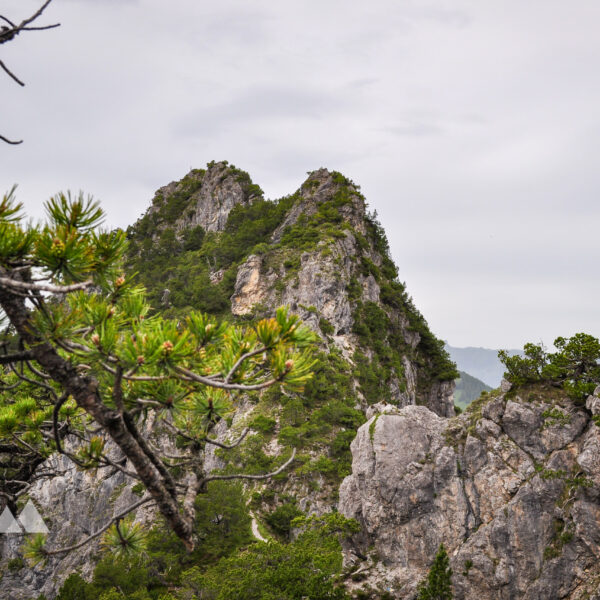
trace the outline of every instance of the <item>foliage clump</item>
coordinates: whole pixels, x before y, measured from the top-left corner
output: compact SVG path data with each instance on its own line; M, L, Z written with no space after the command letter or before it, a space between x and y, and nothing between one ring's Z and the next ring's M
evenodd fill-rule
M145 554L134 557L117 557L113 554L105 554L97 565L91 582L84 581L79 574L71 574L61 588L56 600L95 600L106 596L115 600L151 600L201 598L236 600L301 600L307 596L314 600L347 599L339 580L342 563L340 538L356 531L358 525L336 513L319 518L297 518L290 522L302 532L296 540L288 543L273 541L267 543L252 541L249 518L239 487L224 483L217 486L206 496L202 496L203 507L199 507L195 533L201 541L194 553L187 553L179 540L158 524L150 534Z
M449 559L443 543L440 546L435 557L434 561L426 578L419 584L418 591L417 600L453 600L451 575L452 577L452 571L449 565Z
M282 383L297 393L310 378L314 334L285 309L278 309L274 318L266 318L243 328L194 310L178 321L152 312L144 290L122 272L126 241L123 232L103 232L99 227L104 213L93 199L59 194L46 204L48 218L44 225L24 223L11 192L0 203L0 307L10 326L3 331L0 342L3 352L0 362L11 371L10 382L0 378L0 388L18 391L0 396L0 435L11 442L27 463L35 463L56 450L84 471L115 470L144 485L146 493L89 538L104 534L105 543L124 554L145 544L138 527L127 520L126 515L144 504L154 505L191 552L195 543L191 531L194 515L193 499L220 476L201 473L202 451L207 444L220 445L209 436L215 424L234 408L238 392L255 392ZM79 543L64 549L45 546L43 536L31 538L27 557L36 562L80 547ZM168 436L186 455L165 456L163 436ZM117 464L109 453L107 442L112 439L122 454ZM275 473L260 473L266 478L279 474L294 459L294 451ZM61 440L68 434L77 436L75 448L64 446ZM23 484L16 470L9 479L8 484ZM24 397L22 383L33 387L36 392ZM150 413L154 416L150 430L144 425ZM235 473L233 478L244 478L245 473ZM128 459L132 467L122 467Z
M266 516L265 521L276 533L285 538L289 537L292 527L292 521L304 514L297 506L295 501L288 501L278 507Z
M532 383L545 383L558 387L562 387L573 401L578 404L582 404L600 382L600 341L591 335L583 333L578 333L570 338L559 337L553 342L557 352L549 353L542 344L535 344L529 343L524 345L524 356L510 356L504 349L497 354L506 367L505 378L517 387Z

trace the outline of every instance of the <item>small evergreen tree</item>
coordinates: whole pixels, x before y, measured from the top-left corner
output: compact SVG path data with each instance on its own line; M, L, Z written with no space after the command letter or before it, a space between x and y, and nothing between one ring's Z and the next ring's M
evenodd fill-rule
M522 386L527 384L540 382L563 388L572 400L577 404L585 404L586 399L600 382L600 340L588 334L578 333L569 338L559 337L555 339L554 345L558 352L548 353L543 346L529 343L524 345L524 356L509 356L506 351L499 351L498 356L500 360L506 367L505 378L515 386Z
M452 571L449 566L449 559L443 543L439 548L427 577L419 584L417 600L452 600L453 596L451 579Z

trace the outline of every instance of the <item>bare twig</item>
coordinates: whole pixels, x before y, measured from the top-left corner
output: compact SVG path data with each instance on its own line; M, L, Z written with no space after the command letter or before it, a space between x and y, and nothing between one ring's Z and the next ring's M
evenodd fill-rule
M99 459L107 464L104 466L110 466L126 475L126 476L139 481L140 479L138 474L126 469L118 463L114 462L106 456L104 455Z
M0 44L8 42L14 39L21 31L42 30L55 28L61 25L59 23L47 26L33 27L28 27L28 25L40 17L43 12L52 1L53 0L48 0L30 17L25 19L17 25L4 16L0 16L1 19L8 23L10 27L4 26L0 28Z
M41 378L47 380L52 378L49 375L42 372L33 366L29 360L26 360L25 363L28 368L36 375Z
M43 382L35 380L25 376L23 372L19 373L12 363L8 365L11 370L18 378L31 384L46 390L52 397L55 403L58 399L55 390L50 386Z
M21 144L23 141L24 140L15 141L11 140L0 134L0 139L6 143L8 144L15 145Z
M21 86L25 86L25 83L18 78L6 65L3 61L0 61L0 68L2 68L15 82ZM17 142L13 142L11 143L15 143Z
M12 41L22 31L37 31L55 28L60 26L60 23L42 26L31 26L29 25L41 16L43 12L53 0L46 0L40 8L31 16L16 24L4 15L0 15L0 19L9 25L0 26L0 45ZM0 67L12 79L20 86L24 86L26 84L21 80L6 66L4 62L0 61ZM6 143L12 145L16 145L21 144L23 140L13 141L0 134L0 139Z
M249 479L247 480L261 480L268 479L277 475L284 471L294 460L296 453L296 449L294 448L289 459L276 470L270 473L259 475L239 474L219 475L209 476L202 479L200 483L200 488L204 487L209 481L218 480Z
M223 449L232 449L237 447L245 438L249 431L249 428L245 428L238 439L233 442L229 445L207 437L199 438L195 438L190 436L169 422L165 421L165 425L175 433L188 440L195 443L206 443L217 446ZM176 458L189 458L181 456Z
M16 27L15 23L14 23L6 17L2 15L0 15L0 19L4 21L10 25L12 26L10 27Z
M68 398L68 394L63 394L58 400L54 406L53 415L53 431L54 439L58 452L63 453L59 432L58 423L59 413L61 408Z

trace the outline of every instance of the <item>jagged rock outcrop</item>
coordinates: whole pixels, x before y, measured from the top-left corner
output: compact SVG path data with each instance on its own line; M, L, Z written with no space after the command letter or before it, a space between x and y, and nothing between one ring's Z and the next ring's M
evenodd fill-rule
M486 402L480 401L467 413L449 421L441 418L424 407L412 406L375 415L360 428L352 446L353 472L341 485L339 511L358 520L363 528L346 550L347 561L358 561L357 555L377 554L377 563L362 566L364 580L376 588L393 590L396 598L414 599L416 586L428 571L439 544L443 542L451 559L456 600L522 600L598 598L600 575L600 430L585 409L547 391L549 398L529 400L513 393L498 393Z
M207 232L221 232L225 227L229 214L235 205L250 203L256 197L263 196L259 187L252 185L246 173L230 165L225 161L210 163L206 169L192 169L181 181L169 183L158 190L147 214L154 219L159 230L162 223L168 222L179 232L199 226Z
M365 202L357 187L350 183L339 184L327 169L320 169L312 173L297 193L297 198L282 222L272 234L271 239L272 244L280 244L284 233L300 220L314 216L320 206L331 202L343 185L349 188L348 202L338 207L340 222L350 224L352 229L339 227L339 235L332 239L323 239L309 250L300 251L298 268L295 277L287 277L289 284L283 287L274 285L281 277L286 278L285 266L274 268L268 264L267 257L251 256L239 268L234 293L231 299L233 315L247 315L257 303L268 306L287 305L301 316L305 322L320 332L319 318L325 318L332 325L334 340L344 350L352 352L357 341L350 336L353 322L352 309L346 290L353 275L357 275L362 288L362 297L376 303L379 299L379 287L372 276L359 274L355 263L357 252L356 232L365 235ZM374 261L381 263L381 257L371 256Z

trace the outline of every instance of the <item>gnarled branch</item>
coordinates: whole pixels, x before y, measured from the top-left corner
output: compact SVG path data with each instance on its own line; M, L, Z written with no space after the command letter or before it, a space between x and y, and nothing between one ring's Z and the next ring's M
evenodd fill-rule
M53 293L62 294L85 289L94 283L90 280L68 285L58 285L34 283L30 283L16 280L9 277L0 277L0 285L11 289L11 291L15 290L34 291L43 291Z

